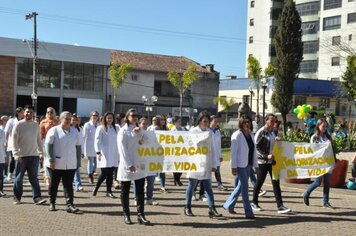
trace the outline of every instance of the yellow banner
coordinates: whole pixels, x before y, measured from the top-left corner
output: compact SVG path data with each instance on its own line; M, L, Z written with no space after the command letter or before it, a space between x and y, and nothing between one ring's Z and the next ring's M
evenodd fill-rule
M275 159L276 163L272 168L273 179L294 178L298 178L298 179L319 177L320 176L331 171L335 163L333 152L331 144L327 143L319 144L302 143L280 142L276 142L273 148L272 153Z
M140 166L145 166L141 168L146 170L148 174L160 172L204 172L206 164L206 157L211 148L208 144L209 138L209 132L194 133L186 131L144 131L137 134L137 145L135 145L135 154L140 163Z

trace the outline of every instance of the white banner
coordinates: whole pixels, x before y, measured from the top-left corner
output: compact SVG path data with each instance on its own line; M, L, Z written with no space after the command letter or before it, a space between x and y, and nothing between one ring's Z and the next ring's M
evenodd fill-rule
M204 172L206 164L206 156L210 151L211 147L208 146L209 132L194 133L186 131L144 131L137 134L137 145L135 145L135 154L137 159L140 160L140 166L145 166L144 168L148 174L160 172Z
M280 142L276 142L273 148L273 155L275 159L276 163L272 168L273 176L274 179L292 178L298 178L298 179L319 177L320 176L331 171L335 163L334 156L331 144L327 143L319 144L302 143Z

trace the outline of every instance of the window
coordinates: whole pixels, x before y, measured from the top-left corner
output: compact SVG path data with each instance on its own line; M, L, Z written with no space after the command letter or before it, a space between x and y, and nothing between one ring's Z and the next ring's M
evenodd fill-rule
M271 57L275 57L276 56L276 52L275 47L274 45L270 45L269 48L269 56Z
M254 26L254 19L252 19L254 18L250 19L250 24L249 22L250 26Z
M311 15L313 15L318 14L318 13L320 9L320 3L318 0L317 2L313 2L301 4L297 5L296 8L300 16Z
M249 42L250 44L253 43L253 36L250 36L249 38Z
M338 16L328 17L323 19L323 30L327 30L338 29L341 27L341 17L340 15Z
M294 96L294 107L295 107L302 104L306 104L307 102L307 100L305 96Z
M250 7L253 8L255 7L255 1L253 0L250 2Z
M248 95L243 95L243 104L247 103L248 104L249 104L249 100L250 96Z
M348 13L347 19L347 23L352 23L356 22L356 13L350 13L349 15Z
M352 39L352 34L349 34L348 38L350 42Z
M310 22L305 22L301 24L302 33L303 35L312 34L316 34L319 30L319 22L317 21L314 21Z
M277 31L277 26L270 26L270 32L269 36L270 38L274 38L275 35Z
M319 41L317 40L313 41L305 41L303 44L303 54L313 54L318 52L319 50Z
M332 57L331 64L333 66L339 66L340 64L340 57Z
M316 60L311 60L307 61L302 61L300 64L300 72L303 73L313 73L317 72L318 65L318 61Z
M332 9L342 7L342 0L324 0L324 10Z
M336 36L332 37L332 45L340 45L341 41L341 36Z
M331 81L340 81L340 78L338 77L333 77L332 76Z
M329 108L330 104L330 99L328 98L320 98L320 103L319 108Z
M272 8L271 15L271 19L274 20L278 20L279 15L281 14L282 10L281 8L274 8L273 10Z
M64 89L73 90L80 90L87 91L102 92L103 90L104 70L103 66L97 65L80 63L64 62L64 86L63 84Z
M138 75L134 74L132 75L131 76L131 80L134 81L138 81Z

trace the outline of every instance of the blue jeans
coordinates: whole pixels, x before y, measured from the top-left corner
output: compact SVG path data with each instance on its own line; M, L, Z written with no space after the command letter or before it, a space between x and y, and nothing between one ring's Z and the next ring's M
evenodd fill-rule
M75 190L79 190L77 189L82 186L80 174L80 170L78 168L75 172L74 180L75 184Z
M5 170L6 164L4 163L0 163L0 174L1 172L0 177L0 191L3 191L3 184L4 178L3 171Z
M213 207L215 205L214 202L214 197L211 184L211 179L206 179L204 180L200 180L200 181L204 187L205 191L205 194L207 198L208 204L209 207ZM189 208L191 207L191 202L194 190L197 185L198 181L199 180L195 179L189 178L189 183L186 192L186 207Z
M26 171L27 171L28 176L30 183L32 187L32 194L33 200L37 198L37 197L41 197L41 192L38 179L37 172L38 174L39 161L39 157L37 156L26 156L28 157L23 157L22 156L21 161L17 161L15 171L16 175L13 187L14 195L15 198L20 200L22 196L23 192L23 178Z
M146 178L147 182L146 193L146 199L149 200L153 199L153 195L154 187L155 176L154 175L152 176L147 176Z
M92 157L87 157L88 159L87 168L87 172L88 174L92 174L95 171L96 167L96 157L90 156Z
M329 194L331 178L331 174L327 173L322 176L317 177L312 184L311 183L304 194L304 196L308 196L309 197L313 190L320 186L321 184L322 178L324 178L323 196L323 201L324 203L328 203L329 201Z
M248 180L250 176L251 166L248 166L244 168L237 168L237 175L235 178L235 185L237 182L237 185L234 190L224 204L223 207L228 210L233 210L235 206L237 200L241 192L242 194L243 204L246 216L250 216L254 214L253 213L249 200L248 191Z
M249 173L250 177L251 183L253 187L254 188L256 184L257 181L256 176L255 174L252 166L250 166L250 175Z

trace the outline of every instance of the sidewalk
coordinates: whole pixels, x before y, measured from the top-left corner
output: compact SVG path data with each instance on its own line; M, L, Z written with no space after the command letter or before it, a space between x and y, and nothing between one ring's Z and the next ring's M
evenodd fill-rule
M135 206L131 206L133 225L129 226L125 225L123 221L122 210L119 199L105 198L105 182L100 189L96 198L91 195L93 185L88 185L83 162L82 173L82 179L86 192L75 193L75 203L84 213L80 215L74 215L66 213L62 189L60 185L57 203L58 212L48 212L48 204L41 206L37 206L32 203L31 189L26 179L24 183L23 205L12 205L12 184L6 183L4 189L9 198L0 198L0 209L1 235L147 235L155 235L159 236L166 235L248 235L354 235L356 231L356 192L345 189L331 189L330 202L337 209L327 210L322 208L322 188L315 189L310 199L311 207L303 204L302 194L308 185L301 184L286 184L282 181L282 192L285 205L293 210L293 213L286 215L277 214L271 183L268 177L263 189L269 191L265 196L260 198L260 206L265 210L256 213L257 220L245 220L241 199L238 202L235 209L239 214L231 215L223 209L222 205L232 190L233 179L231 175L229 162L224 162L221 167L224 183L230 190L226 192L217 191L214 177L213 177L215 201L218 211L224 214L224 219L209 219L207 202L197 201L192 201L192 209L196 217L186 217L183 213L185 201L185 189L187 185L187 180L183 178L184 187L173 186L173 177L167 173L167 188L170 193L162 194L156 191L154 196L159 202L160 206L146 206L146 217L152 222L152 226L142 226L137 224ZM43 197L48 198L41 175L41 187ZM115 190L113 194L119 197L119 191ZM159 182L154 186L159 189Z

